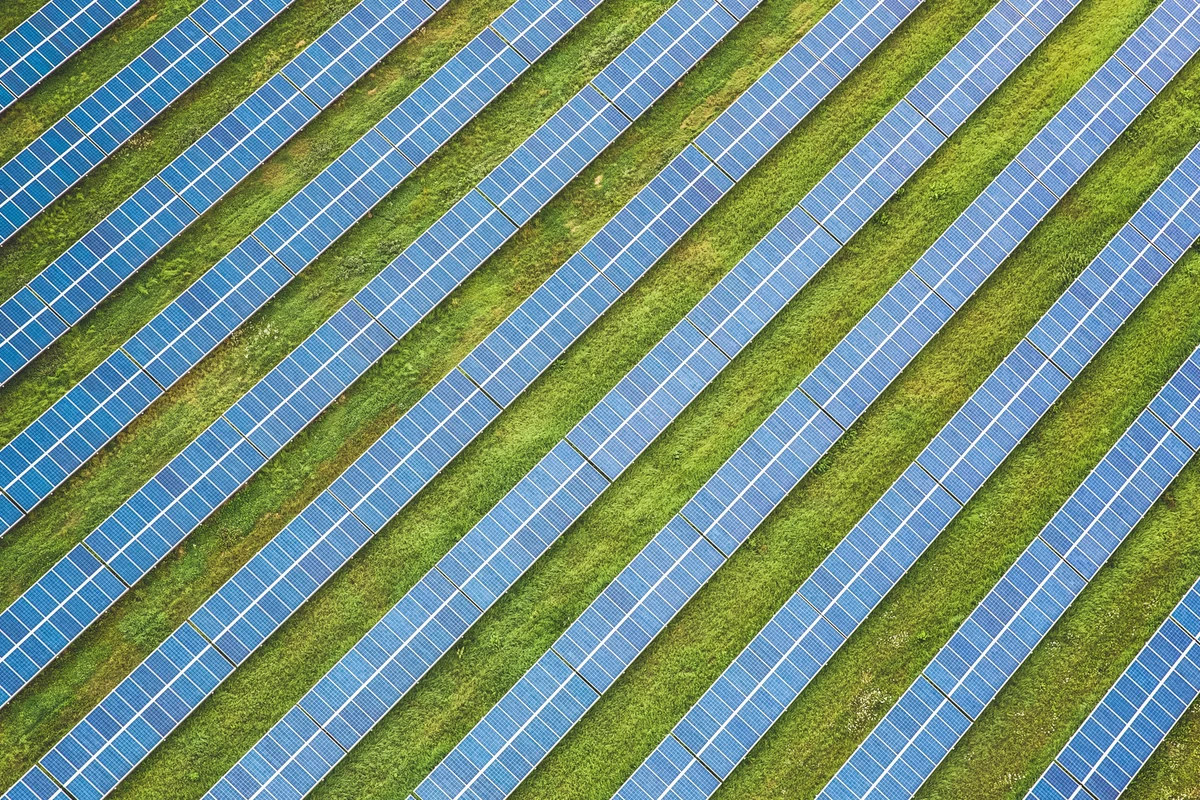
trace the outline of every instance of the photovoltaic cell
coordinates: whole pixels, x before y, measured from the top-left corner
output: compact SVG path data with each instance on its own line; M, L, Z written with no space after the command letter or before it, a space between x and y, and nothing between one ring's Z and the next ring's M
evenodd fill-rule
M337 389L362 373L392 343L384 329L362 310L365 305L380 314L383 289L397 285L393 275L383 285L376 281L360 294L362 305L352 301L259 384L214 427L227 434L231 425L270 456L289 436L313 418L337 393ZM599 492L604 479L564 444L565 455L579 462L573 470L556 469L547 474L565 481L534 517L515 527L508 540L479 566L479 574L465 577L463 591L480 605L488 603L479 593L517 563L528 566ZM193 621L235 657L249 652L333 571L355 548L336 548L341 560L326 555L318 560L324 569L316 569L309 547L327 548L329 544L319 536L299 549L310 562L300 573L272 577L270 585L256 586L270 595L254 600L243 592L241 574L230 583L240 599L232 605L216 599L217 608L243 631L234 642L215 629L213 619L196 617ZM105 552L130 550L140 556L138 568L142 572L165 551L163 541L180 541L215 504L212 499L221 489L221 500L233 493L237 481L205 482L205 504L197 509L186 491L173 500L154 481L129 504L140 512L123 509L106 526L117 527L119 546L106 538L94 544ZM513 228L480 195L474 192L420 238L393 265L423 263L430 274L448 264L478 264L508 236ZM305 531L336 528L337 513L323 516L324 525L310 525ZM253 611L254 623L237 618L234 606ZM351 541L362 544L355 525L344 521ZM248 444L236 439L226 444L229 455ZM267 558L276 570L287 559L276 553ZM411 288L433 294L433 290L417 281ZM260 577L265 571L253 564L247 569ZM176 460L187 473L186 453ZM154 553L146 552L144 539L154 547ZM285 529L284 537L294 542L295 536ZM531 535L542 539L540 550ZM124 570L131 581L138 576ZM244 481L252 470L240 474ZM395 317L382 316L394 324Z
M929 750L925 730L940 718L962 716L969 726L993 699L1110 556L1194 454L1194 450L1148 409L1143 412L991 591L969 615L897 705L893 707L819 796L830 799L849 797L907 798L913 795L966 730L943 738L941 749ZM1196 383L1196 353L1159 395L1173 398L1178 411L1168 418L1200 418L1200 383ZM946 699L916 715L903 698L927 690L931 685ZM990 448L1002 458L1016 444L994 439L991 447L982 447L979 462L988 464L984 477L998 465L998 459L985 454ZM1027 356L1032 347L1024 340L1004 364L1009 364L1025 347ZM1092 265L1115 274L1103 254ZM972 493L979 487L959 473L966 491ZM1005 413L994 410L985 416L999 421ZM1126 261L1136 261L1137 252L1125 254ZM1018 375L1021 367L1014 365L1008 374ZM943 430L955 435L953 423ZM1102 293L1092 300L1099 307Z
M453 576L462 593L484 608L524 570L606 486L608 481L564 441L438 565L439 577ZM497 380L489 385L513 394L531 379L530 368L539 371L554 347L566 345L573 336L558 344L557 332L587 316L591 304L579 299L588 296L587 286L607 286L604 292L616 291L612 283L598 273L597 266L577 257L562 273L563 280L549 283L527 313L513 317L511 326L499 329L485 355L463 362L463 374L509 375L510 381ZM686 199L707 160L697 161L698 152L688 155L691 172L676 168L674 174L685 178L680 181L665 180L648 189L667 201L660 207L669 207L672 185L676 196ZM381 695L357 695L367 705L356 703L342 737L360 736L387 710L374 704ZM679 590L688 584L683 576L700 574L684 553L679 572L663 577L674 590L652 609L665 615L670 602L681 602L692 592ZM339 496L349 506L362 501L346 496L352 490L364 496L361 477ZM689 527L688 533L707 553L717 553ZM684 216L684 225L659 229L680 235L690 224ZM620 256L620 245L609 253L611 261ZM554 306L571 313L555 318ZM639 207L657 210L653 199ZM632 641L624 638L627 653ZM354 506L361 516L363 505ZM530 724L542 724L531 718Z
M426 153L446 139L473 113L521 73L529 65L488 28L401 103L397 110L351 147L334 162L124 345L125 359L139 365L147 384L169 387L232 332L413 170L413 163L398 150L413 146ZM77 447L75 465L63 471L41 467L59 441L49 437L41 444L42 456L26 455L52 478L37 482L37 497L26 491L27 510L41 500L73 470L129 421L129 416L106 437L93 441L88 453ZM94 398L99 412L120 417L107 407L120 401L110 393L108 399ZM69 401L69 393L30 427L61 413L58 406ZM8 446L0 450L0 464L9 458ZM9 483L0 472L0 487L8 489ZM398 139L391 141L385 134L391 130ZM549 24L544 14L536 24ZM62 437L75 433L67 426ZM520 7L532 0L519 0Z
M174 637L157 650L143 666L170 658L174 640L204 630L225 652L205 646L231 670L235 655L239 662L343 564L372 533L334 492L340 487L344 495L365 492L355 502L360 513L385 501L397 503L398 493L417 489L409 477L437 470L481 428L499 410L457 371L405 416L361 461L361 470L321 496L226 584ZM78 749L72 737L79 735L91 746L98 747L105 772L97 772L91 760L54 761L53 769L86 796L103 796L224 677L174 686L169 696L171 715L164 716L156 704L160 701L137 688L145 676L139 668L102 703L95 716L108 704L120 702L132 728L141 731L141 718L151 719L155 736L140 735L138 748L104 741L104 734L123 735L123 731L110 727L97 728L86 718L60 746L74 758ZM281 768L281 779L293 787L315 784L319 777L318 761L324 759L325 769L334 762L325 744L338 747L323 731L324 740L310 737L297 745L301 752ZM34 768L8 796L15 797L37 782L48 763ZM395 449L407 435L413 445L400 447L411 456L397 460ZM185 708L174 701L180 691L186 695ZM294 729L285 740L296 740ZM116 759L117 747L126 747Z
M307 48L45 269L27 287L34 304L26 317L9 309L21 295L0 306L0 316L26 320L10 328L0 325L0 384L66 331L61 321L73 326L274 152L435 12L424 0L406 0L395 6L380 0L363 0Z
M812 621L828 626L834 647L855 628L962 506L918 463L914 463L789 601L773 622L755 639L653 755L654 772L646 761L617 794L621 797L646 797L650 785L667 798L685 769L660 754L675 741L702 755L704 765L719 775L727 775L804 686L820 665L805 670L787 660L798 652L809 658L820 650ZM1002 450L1008 450L1066 386L1066 376L1025 341L989 386L978 394L976 407L961 416L962 423L938 455L942 474L955 477L965 498L979 485ZM913 770L940 760L969 720L923 678L914 704L925 707L923 726L910 719L884 744L864 753L849 784L830 785L831 796L888 796L914 790L921 781ZM850 349L845 339L830 357L838 357L828 369L818 368L804 387L844 425L849 425L889 381L879 379L884 369L862 370L880 349L887 325L900 331L922 300L922 284L912 273L905 297L888 297L891 313L874 317ZM1177 213L1188 179L1172 177L1147 205L1161 221L1175 213L1186 227L1190 212ZM991 232L971 220L971 209L956 222L964 232L950 231L960 249ZM1039 596L1038 612L1065 601L1061 582L1057 594L1048 587ZM885 763L896 764L886 791L879 792ZM895 347L880 364L908 358L903 347ZM831 404L851 381L858 381L859 390ZM1000 219L994 203L979 216ZM1179 170L1189 175L1195 168L1186 162ZM899 753L911 733L913 746ZM1103 104L1093 106L1099 115L1108 113ZM1095 82L1102 87L1108 78L1100 73ZM1164 216L1159 204L1176 208ZM1016 243L1000 240L1009 253ZM1017 176L1012 185L1031 185ZM1065 152L1072 147L1071 141L1060 141ZM1013 207L1020 197L1009 191ZM986 191L977 204L988 203ZM1067 579L1080 583L1074 572ZM1066 576L1066 563L1057 572Z
M4 110L134 6L139 0L51 0L0 40L0 111Z
M207 0L205 2L0 169L0 242L7 239L136 133L289 5L290 0Z
M1200 693L1200 593L1194 585L1125 671L1027 795L1032 800L1117 800L1178 720Z

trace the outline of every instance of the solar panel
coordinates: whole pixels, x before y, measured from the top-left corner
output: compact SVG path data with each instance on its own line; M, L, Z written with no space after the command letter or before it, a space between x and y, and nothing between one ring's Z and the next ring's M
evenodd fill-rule
M446 461L499 410L460 373L454 373L388 432L334 488L325 492L245 566L178 631L176 636L203 630L220 649L209 648L230 670L340 567L372 534L333 492L340 491L363 516L387 503L402 502L401 494L415 491L413 478L429 479L432 464ZM95 727L86 717L61 746L73 754L77 746L70 736L79 735L95 748L107 771L97 775L92 761L54 764L56 778L82 790L91 783L87 796L103 796L222 680L188 684L190 706L171 709L179 715L163 718L155 705L157 699L139 693L138 681L145 678L138 670L112 692L93 714L99 713L106 703L119 703L136 731L146 717L154 720L156 738L122 754L123 762L112 755L122 740L105 741L102 734L124 735L121 731ZM207 512L187 503L173 504L153 482L107 522L126 533L135 517L145 521L149 506L166 500L153 518L171 522L165 531L144 527L142 534L107 550L127 568L143 569L143 556L170 535L182 536L187 519ZM326 751L311 739L303 745L303 764L288 762L286 780L293 780ZM170 472L181 480L200 482L202 470L212 477L215 461L178 476L180 459L174 460ZM42 766L34 768L12 792L11 797L37 783ZM205 491L232 492L235 478L204 483ZM340 317L342 342L353 328L353 321ZM327 347L340 345L334 330L320 342ZM254 452L241 434L232 449ZM145 664L151 663L174 640L168 640ZM370 346L370 340L359 336L353 343L358 347ZM220 463L223 471L230 469L228 456ZM214 427L233 428L222 418ZM210 428L189 451L214 432ZM123 546L127 552L119 555L115 548Z
M1025 341L948 429L937 453L926 456L964 495L957 499L917 462L912 466L791 599L774 624L765 628L671 734L719 775L727 775L822 666L813 655L836 647L839 639L849 634L946 524L996 461L996 449L1010 449L1061 391L1068 378ZM846 428L890 381L881 365L898 371L942 323L953 310L910 272L829 356L791 397L811 396ZM773 477L784 482L747 497L743 486L750 485L731 461L721 468L740 478L706 497L708 520L725 515L733 521L725 531L709 530L703 521L696 523L726 554L732 551L798 480L780 469ZM986 190L941 239L954 238L957 247L972 247L996 229L978 225L973 206L988 203L987 217L1001 219ZM660 772L671 760L657 757L654 776L644 763L618 794L623 797L643 797L648 785L661 785L665 796L671 796L675 779ZM1180 203L1179 180L1164 185L1147 208ZM1171 225L1171 236L1191 223L1189 211ZM1007 171L995 182L1002 187L1023 183ZM952 720L934 716L942 736ZM1011 206L1018 207L1020 196L1008 190ZM780 424L774 414L761 429ZM1101 71L1095 82L1105 86L1108 77ZM1189 158L1180 172L1195 172ZM695 523L700 511L682 513ZM1058 140L1065 151L1073 146L1070 140ZM1011 253L1015 240L1002 244ZM1109 113L1102 105L1093 107L1101 114ZM922 747L930 743L923 730Z
M1200 692L1200 590L1194 585L1120 677L1027 795L1032 800L1115 800L1122 793Z
M461 596L471 599L477 608L485 608L587 507L608 481L564 441L438 565L438 576L456 576ZM565 347L597 313L595 302L611 303L616 287L590 262L577 255L511 318L511 324L499 327L486 347L477 349L452 376L476 373L492 399L503 405L554 357L553 348ZM697 150L687 153L684 167L668 166L661 181L646 188L654 196L634 206L640 213L632 213L625 219L652 227L674 207L694 210L706 197L696 189L706 172ZM360 470L350 470L333 489L371 527L382 525L407 499L376 498L387 468L368 463ZM376 692L360 687L341 702L347 716L342 736L361 736L396 700L380 706ZM671 222L657 231L686 230L689 217L678 213ZM618 245L608 251L609 264L617 264L625 251L614 237L609 240ZM635 228L629 235L631 239L644 235ZM408 659L402 646L395 657ZM411 492L417 484L411 482L402 492ZM264 774L259 780L269 782L273 777ZM351 663L357 663L358 655L350 654ZM362 645L373 652L374 643ZM644 248L635 258L645 257Z
M205 467L197 471L189 456L190 446L95 532L88 542L131 584L265 463L258 453L271 457L386 351L394 340L391 331L404 331L420 317L413 304L427 303L426 310L505 241L516 229L479 192L472 192L422 235L381 274L254 387L196 441L204 443ZM452 375L445 389L434 392L428 403L441 403L455 392L465 392L491 416L491 403L478 393L466 392L462 375ZM274 609L293 611L320 583L305 581L304 591L268 601ZM453 414L431 429L440 437L461 435L463 420ZM593 479L575 474L562 489L582 496ZM37 669L65 647L70 638L56 638L53 650L42 654ZM247 652L256 645L243 640L226 654ZM466 441L446 443L446 452L456 453ZM506 161L525 159L528 152L523 146ZM33 675L22 663L20 686ZM432 409L432 417L444 416L445 403ZM468 429L478 432L482 422L472 417ZM412 482L413 492L429 479L427 475ZM521 558L514 549L502 557ZM416 412L432 418L422 405ZM556 502L566 502L567 495L559 493ZM526 525L513 534L527 535ZM469 596L475 592L471 585L464 587ZM547 125L563 118L557 114ZM662 19L674 19L670 11Z
M226 194L399 43L433 15L435 9L423 0L406 0L395 7L380 0L363 0L198 140L46 268L21 293L0 306L0 319L8 317L10 325L0 325L0 384L5 381L95 307Z
M359 140L247 238L129 340L109 361L123 359L140 370L149 395L161 394L273 296L416 167L401 150L426 153L457 130L465 120L529 65L489 27L426 81L391 114ZM0 449L0 462L19 461L31 487L12 497L27 512L133 418L109 407L123 403L119 396L96 393L89 404L89 416L122 418L119 427L105 427L106 436L89 438L89 448L76 447L72 465L57 469L48 464L53 449L76 434L76 427L93 425L90 418L73 413L70 392L30 426L29 431L54 420L55 435L40 438L18 458L9 454L10 445ZM506 14L525 13L533 0L519 0ZM541 14L534 24L553 25L554 17ZM13 479L0 471L0 486L6 490ZM96 382L95 372L82 383Z
M0 40L0 112L5 109L107 28L136 4L139 0L51 0Z
M4 796L15 800L21 793L35 791L47 772L75 798L95 798L104 796L218 683L234 668L187 623L181 626L143 663L93 710L49 753L9 791Z
M85 174L111 154L289 5L291 0L207 0L0 169L0 241L4 241L65 192Z
M911 797L1053 626L1119 544L1196 452L1148 408L1140 415L1078 489L950 638L928 667L833 778L820 797ZM1188 401L1181 415L1200 419L1200 358L1195 354L1169 384L1169 396ZM951 728L931 748L929 730L942 725ZM916 697L932 697L936 702L919 703ZM1117 797L1111 792L1099 796Z

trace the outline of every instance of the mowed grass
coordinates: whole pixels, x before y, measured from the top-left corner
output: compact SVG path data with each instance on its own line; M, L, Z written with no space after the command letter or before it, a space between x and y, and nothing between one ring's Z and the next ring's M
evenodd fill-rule
M471 726L1138 23L1153 4L1090 0L317 791L318 797L402 797ZM988 2L930 3L253 658L117 794L138 797L197 797L460 536L987 10ZM1197 139L1192 69L1167 92L519 792L523 797L607 797ZM10 782L489 329L832 3L769 3L534 223L0 716L0 750ZM1034 456L1021 450L735 776L725 797L811 796L1199 338L1187 311L1197 299L1191 260L1177 270L1028 442L1057 431ZM403 190L315 267L311 284L285 294L0 549L7 603L535 125L516 131L532 105L547 113L664 7L613 1ZM1009 471L1026 469L990 516L976 513ZM967 778L938 796L987 796ZM960 542L938 561L942 541Z

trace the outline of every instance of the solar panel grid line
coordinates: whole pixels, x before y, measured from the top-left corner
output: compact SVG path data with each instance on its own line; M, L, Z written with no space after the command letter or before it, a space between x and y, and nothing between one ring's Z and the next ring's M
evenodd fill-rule
M378 0L365 0L342 18L109 215L88 234L52 262L19 293L0 307L0 385L40 354L244 178L437 10L423 0L410 0L391 7ZM30 297L37 299L30 313ZM355 55L365 48L370 54Z
M594 274L594 270L593 268L593 272ZM600 477L599 475L598 473L598 477ZM573 450L572 452L574 452ZM577 456L577 453L576 454Z
M636 793L647 791L642 787L637 785L638 777L635 773L635 776L626 784L626 788L622 791L629 791L635 793L629 796L644 796ZM926 476L923 470L920 474L925 475L925 480L932 484L932 481L927 474ZM697 748L693 745L690 749L694 752ZM751 743L757 737L751 736ZM662 758L659 761L659 766L661 767ZM957 503L953 504L957 507ZM782 708L778 710L781 712ZM683 741L682 737L680 741Z
M1077 546L1066 548L1046 538L1043 532L993 591L967 619L910 691L925 680L946 699L915 727L900 703L893 708L822 793L826 797L911 796L1046 633L1098 568L1099 564L1085 564L1072 556ZM1084 541L1093 525L1106 528L1105 559L1170 481L1194 451L1149 410L1142 416L1156 421L1161 431L1157 436L1139 419L1105 461L1117 456L1125 461L1127 472L1118 472L1116 485L1105 482L1104 461L1079 491L1087 490L1094 501L1086 503L1089 522L1074 544ZM950 707L956 709L963 719L955 734L941 736L941 748L930 751L928 728L946 726ZM1190 216L1194 235L1200 233L1195 191L1179 205L1179 213ZM1176 172L1196 171L1195 150ZM1113 512L1120 520L1120 530L1113 532L1103 518ZM1127 492L1138 492L1142 507L1130 507ZM1089 489L1094 482L1104 485L1098 495ZM1150 443L1143 447L1136 439L1143 433ZM1073 511L1069 501L1057 518ZM1118 504L1129 513L1110 511ZM970 653L972 661L959 656L959 651ZM1126 456L1122 449L1141 448Z
M54 70L99 35L136 4L139 0L51 0L0 39L0 113L29 91Z
M1125 670L1027 794L1029 800L1116 800L1154 753L1181 716L1200 694L1200 602L1200 594L1195 583Z
M198 621L197 624L198 626L203 628L203 625L200 625Z
M347 226L411 172L411 164L399 147L394 147L377 130L397 123L386 119L346 152L252 235L125 344L124 349L162 386L169 386L284 285L291 275L304 267ZM478 66L465 74L491 75L494 66L503 61L509 78L489 88L491 97L510 82L519 69L511 60L526 63L487 29L455 57ZM22 475L19 479L0 474L7 489L36 467L47 465L46 455L18 456L17 449L42 450L27 434L59 416L57 403L0 452L0 466L7 460L17 464L7 468ZM39 497L25 504L31 507L71 473L55 474L53 484L39 480ZM404 103L419 104L428 81L398 108L404 118L411 120ZM431 152L429 134L410 126L410 133L422 134L421 152ZM447 137L466 120L454 120L442 130ZM470 88L470 82L455 78L445 83ZM453 60L442 69L456 71L457 61ZM487 59L475 55L472 48L488 55ZM436 104L444 108L447 97L441 97ZM342 197L346 207L335 206ZM337 211L338 223L329 213ZM310 195L321 202L314 206ZM510 59L496 54L511 53ZM515 7L530 3L520 0ZM332 234L323 230L333 225Z
M351 378L365 369L362 365L371 363L387 349L392 341L366 335L374 329L371 314L352 299L334 318L315 333L297 353L308 358L289 365L292 356L265 378L228 413L209 429L219 428L225 423L242 432L264 458L274 454L282 445L277 428L293 433L302 426L293 418L280 422L279 409L289 410L294 396L305 388L305 380L297 380L297 376L330 377L321 369L312 369L315 348L328 348L332 338L335 347L339 342L343 351L350 346L354 347L357 372ZM157 531L155 543L158 552L148 555L142 543L129 533L145 522L146 512L138 512L131 524L121 522L123 507L91 537L97 550L124 564L122 570L130 581L135 581L185 535L189 527L170 522L178 527L172 532ZM178 505L187 500L187 493L180 491L177 481L171 492L163 494L170 502L160 502L149 520L149 530L153 533L159 519L174 513ZM214 501L209 500L202 510L207 513L252 475L254 469L242 469L237 480L229 481L223 496ZM350 380L344 375L340 375L336 386L326 386L332 379L326 381L319 388L326 394L321 398L327 405ZM6 697L23 684L15 680L8 686L10 675L4 675L0 685L7 690ZM135 545L140 556L134 565L122 552ZM26 673L29 669L24 653L14 657L10 652L5 658L13 657L22 662L17 672ZM299 386L285 401L278 391L281 386ZM306 392L304 400L311 408L320 405L310 392ZM51 652L40 652L38 660L42 667L52 656ZM118 526L117 537L105 530L110 526ZM331 365L338 353L326 354L325 358ZM86 584L78 588L78 593L95 588ZM57 653L67 642L56 640ZM27 640L38 632L32 629L23 637ZM193 479L193 485L204 479L202 474ZM193 524L198 524L201 514L194 514ZM179 472L168 466L163 472ZM156 477L150 488L162 482ZM365 342L370 352L364 352L363 341L373 339ZM348 366L342 362L343 371L348 371ZM236 456L236 448L227 454ZM491 251L500 245L493 243ZM309 412L308 419L316 415ZM186 459L187 451L181 456Z
M0 169L0 242L11 236L153 119L192 85L208 73L290 4L290 0L241 0L227 8L225 0L208 0L199 7Z
M999 583L975 609L905 696L928 684L940 697L924 717L900 716L901 699L820 796L831 798L847 796L882 797L911 796L940 762L1083 589L1094 573L1076 571L1067 552L1054 551L1040 533ZM1071 499L1087 492L1089 527L1098 523L1132 491L1143 493L1141 507L1132 508L1120 518L1123 539L1196 451L1147 409L1140 415ZM1181 371L1169 384L1190 390L1193 411L1200 396L1200 382L1180 378ZM947 725L954 733L931 738L928 731ZM1060 519L1071 510L1070 500L1055 516ZM1194 354L1184 369L1198 364ZM1106 477L1106 470L1119 479L1114 483ZM1100 484L1099 493L1089 490Z

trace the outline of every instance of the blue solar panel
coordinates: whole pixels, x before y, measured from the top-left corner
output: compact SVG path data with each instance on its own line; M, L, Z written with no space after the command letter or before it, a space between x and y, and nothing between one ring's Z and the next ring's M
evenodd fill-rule
M483 613L440 573L431 571L324 676L297 704L345 749L352 748Z
M218 419L86 538L85 543L128 584L133 584L172 549L255 471L263 465L265 459L223 419Z
M121 350L112 355L29 426L0 450L0 487L26 511L34 506L157 397L162 392L145 373Z
M173 544L181 540L263 462L234 429L269 457L382 354L394 340L353 300L198 439L209 462L197 469L188 453L199 448L196 443L162 472L168 478L153 481L96 532L91 543L132 583ZM192 621L239 662L361 545L369 533L358 522L346 517L332 495L326 495L280 536L227 586L233 600L219 595ZM509 540L464 580L464 592L482 605L486 583L499 593L497 565L504 569L516 562L531 563L601 490L604 479L564 443L559 467L546 474L563 480L549 504L525 524L516 525ZM431 272L455 261L468 271L494 251L513 229L480 195L474 192L431 229L391 265L421 263ZM453 457L467 441L435 437L434 444L417 446L421 468L441 456ZM474 435L480 424L467 410L442 421L454 436ZM365 307L386 309L381 292L396 284L398 273L360 293ZM428 421L438 413L447 392L437 392L414 411L415 419ZM432 294L434 290L417 280L412 287ZM332 548L319 531L337 537ZM530 534L542 537L541 549L535 546ZM491 404L477 396L472 398L487 408ZM562 472L562 463L573 463L573 469ZM423 483L410 481L414 493ZM189 479L198 485L183 491Z
M6 379L16 372L67 330L67 325L56 315L50 312L43 302L27 287L23 287L11 298L0 305L0 378Z
M371 533L326 490L313 501L192 615L189 621L215 644L226 657L238 665L275 630L370 538Z
M6 108L108 27L117 19L136 4L139 0L51 0L0 40L0 112Z
M1159 93L1193 55L1200 41L1200 8L1188 0L1166 0L1154 14L1150 24L1141 26L1116 54L1121 63L1136 74L1138 78Z
M899 374L910 361L952 315L953 310L910 270L903 276L850 332L846 335L801 384L801 388L844 427L849 427Z
M1194 585L1101 701L1026 797L1038 800L1116 800L1186 710L1200 694L1200 604L1200 593Z
M1073 379L1109 339L1118 325L1144 298L1170 267L1172 262L1131 225L1124 227L1090 266L1028 334L1027 338Z
M509 795L521 780L600 696L557 655L550 650L538 661L418 787L414 793L423 800L449 800L453 798L495 798Z
M923 677L919 679L899 698L891 713L880 722L867 741L869 745L860 746L818 796L819 800L843 800L860 797L875 800L893 800L910 797L919 786L921 781L945 756L970 725L970 720Z
M75 324L230 190L400 42L435 12L424 0L406 0L396 7L379 0L363 0L280 71L45 269L28 285L43 304L29 319L10 331L0 324L0 384L66 330L56 315L69 325ZM4 317L14 299L0 307L0 320ZM19 312L6 315L20 319Z
M974 721L1083 589L1084 579L1059 558L1041 539L1035 539L988 594L970 614L924 672L925 678L939 688L962 711Z
M654 537L567 629L552 648L597 691L604 692L720 566L726 558L678 514Z
M1150 410L1161 420L1172 427L1175 433L1193 449L1200 449L1200 412L1194 399L1200 392L1200 372L1194 359L1189 359L1171 379L1150 405Z
M650 800L655 797L664 800L703 800L713 794L719 786L718 780L694 758L674 736L668 736L653 752L636 772L614 795L614 800Z
M949 481L965 501L1064 389L1069 379L1025 340L973 398L925 457L935 469L932 474L915 462L797 592L777 619L810 621L766 629L696 706L694 721L676 728L675 736L717 774L727 775L821 666L812 649L822 640L813 634L813 622L828 627L835 641L853 630L958 511L962 504L933 478ZM890 381L884 368L896 374L938 327L950 311L911 271L886 301L887 314L874 310L802 386L847 427ZM931 767L948 751L969 720L925 678L911 691L902 728L881 732L879 742L860 750L859 761L843 769L846 782L831 784L829 797L908 797L920 784L917 769ZM956 223L953 245L961 254L988 236L1009 252L1032 224L1013 215L1023 201L1010 187L1030 187L1033 178L1020 167L1026 178L1008 170L993 184L1003 191L981 194L979 212L973 220L970 209ZM737 481L717 488L725 496L707 501L709 518L738 502L743 506L735 524L751 528L737 532L734 547L778 502L743 500ZM1021 623L1029 625L1034 615L1062 605L1082 581L1061 559L1052 583L1049 578ZM922 329L909 332L903 341L895 336L924 304L930 301ZM800 646L809 662L808 676L784 660ZM645 763L625 785L629 791L648 782ZM1003 237L993 232L1006 217L1019 220ZM1163 188L1180 206L1179 181ZM700 522L696 523L725 552L718 535ZM721 470L736 476L749 470L734 468L732 459ZM700 514L689 506L682 513L695 523ZM790 690L775 670L787 671L792 681ZM988 199L1008 196L1009 209ZM982 691L978 674L969 689ZM888 763L895 763L894 773L883 771ZM760 689L774 680L772 691ZM888 341L895 342L883 358Z
M5 702L22 687L76 636L110 606L124 591L124 586L97 558L81 545L77 545L47 573L0 614L0 702Z
M581 248L580 254L622 291L626 291L732 187L734 182L693 145L689 145L658 174Z
M1050 191L1018 161L1014 159L1001 173L918 261L911 269L947 303L958 310L1053 207L1059 198ZM1047 144L1041 140L1047 128L1043 128L1034 140L1039 146ZM1094 75L1080 92L1090 90L1097 79ZM1062 142L1052 139L1047 146L1057 148ZM1088 151L1088 155L1098 158L1099 151ZM1082 165L1076 170L1082 174Z
M663 92L682 77L699 56L708 50L740 21L719 4L710 0L684 0L673 6L593 80L593 85L629 118L635 118L645 111Z
M615 479L700 392L729 361L698 329L685 319L661 340L565 437L610 479Z
M630 120L599 93L592 84L588 84L480 183L479 191L502 211L514 224L523 225L590 163L631 124Z
M787 705L819 670L844 640L843 636L798 596L793 596L675 728L671 736L682 742L713 772L724 780Z
M329 735L299 708L295 706L225 777L204 796L216 800L243 800L260 792L259 796L273 799L302 797L311 790L342 756L343 752Z
M395 339L357 304L350 303L339 310L228 410L224 418L268 458L272 457L321 411L327 407L361 374L395 343Z
M822 228L800 207L795 207L688 313L688 320L707 336L729 359L738 354L829 260L840 247L839 243Z
M608 481L569 444L560 442L478 523L438 563L437 568L480 608L486 610L529 568L608 485Z
M945 136L950 136L1023 60L1029 56L1046 35L1008 3L999 3L994 10L976 25L960 44L905 96L911 106L929 120ZM1073 8L1075 2L1065 2L1065 9ZM1056 25L1056 21L1043 30L1048 32Z
M912 464L895 482L797 590L796 595L807 601L839 630L847 634L856 629L957 513L962 506L918 465Z
M387 118L351 147L286 204L124 345L123 351L140 366L146 378L168 388L232 332L413 170L413 162L398 151L416 142L427 153L447 139L468 117L467 106L476 111L529 65L488 28L428 79ZM87 451L77 447L75 465L38 484L38 497L29 496L29 509L130 420L130 416ZM398 114L413 125L394 143L385 136L400 120ZM69 395L42 415L52 418ZM0 451L0 463L4 463L9 446ZM103 408L118 400L97 400ZM0 486L9 486L0 472ZM125 415L104 409L117 418ZM47 449L59 442L47 440Z
M79 723L38 763L75 798L98 798L104 796L140 762L152 748L222 680L232 671L233 667L186 622L172 634L160 647ZM40 771L36 765L30 773Z
M208 0L193 12L0 169L0 242L7 239L137 132L287 6L291 0Z
M582 511L607 484L606 480L565 441L439 564L438 575L454 581L482 607L487 607ZM507 403L620 293L589 261L577 255L500 328L462 365L463 374L471 375L501 404ZM697 151L689 151L644 191L645 200L629 207L627 240L637 241L648 229L657 237L660 254L691 225L714 199L711 192L700 192L698 201L691 196L713 165ZM680 553L664 538L660 542L662 554L678 556L675 570L657 576L658 590L647 595L643 613L657 614L663 625L722 560L720 553L681 519L690 544ZM615 627L580 669L617 670L622 657L632 658L644 642L636 638L636 630L646 623L643 615L621 620L606 616ZM369 465L354 479L346 481L339 496L373 527L363 488L383 470ZM372 711L360 707L342 722L342 738L359 738L388 708L372 705ZM491 769L485 764L481 781L514 787L518 774L505 767ZM624 272L628 285L658 257L655 251L644 247L630 257L639 273ZM601 263L609 267L631 252L613 235L611 249L597 249ZM642 581L663 559L650 553L630 571L630 582ZM513 764L511 757L530 758L525 739L517 738L496 763ZM545 739L543 754L555 740Z
M459 371L454 370L444 378L361 456L335 481L329 490L375 533L491 421L499 415L500 409Z
M920 113L907 102L901 102L890 111L846 157L809 192L799 205L841 242L845 243L865 224L917 169L945 141L945 137ZM978 104L962 109L969 114Z
M461 369L502 407L506 406L573 343L620 295L619 290L580 255L572 257L512 313L462 361Z
M1109 452L1043 532L1040 536L1081 574L1091 579L1192 455L1193 451L1155 417L1144 413Z
M801 392L795 390L718 470L683 508L681 515L694 525L727 556L736 550L782 499L817 462L840 436L843 431L825 413Z
M5 796L11 800L75 800L67 795L41 770L34 768L24 775L18 783L11 787Z
M967 728L938 737L938 748L930 747L926 722L963 718L968 724L976 720L1099 569L1195 453L1149 410L1143 412L1062 508L961 625L898 704L894 706L821 794L822 798L865 797L907 798L913 795ZM1187 397L1190 414L1200 403L1200 386L1181 373L1172 379L1175 397ZM927 714L913 722L910 695L929 692L932 686L946 699L923 710ZM1192 368L1200 362L1193 353Z
M915 460L962 503L971 497L1066 388L1070 380L1026 340L1022 340L991 374Z

